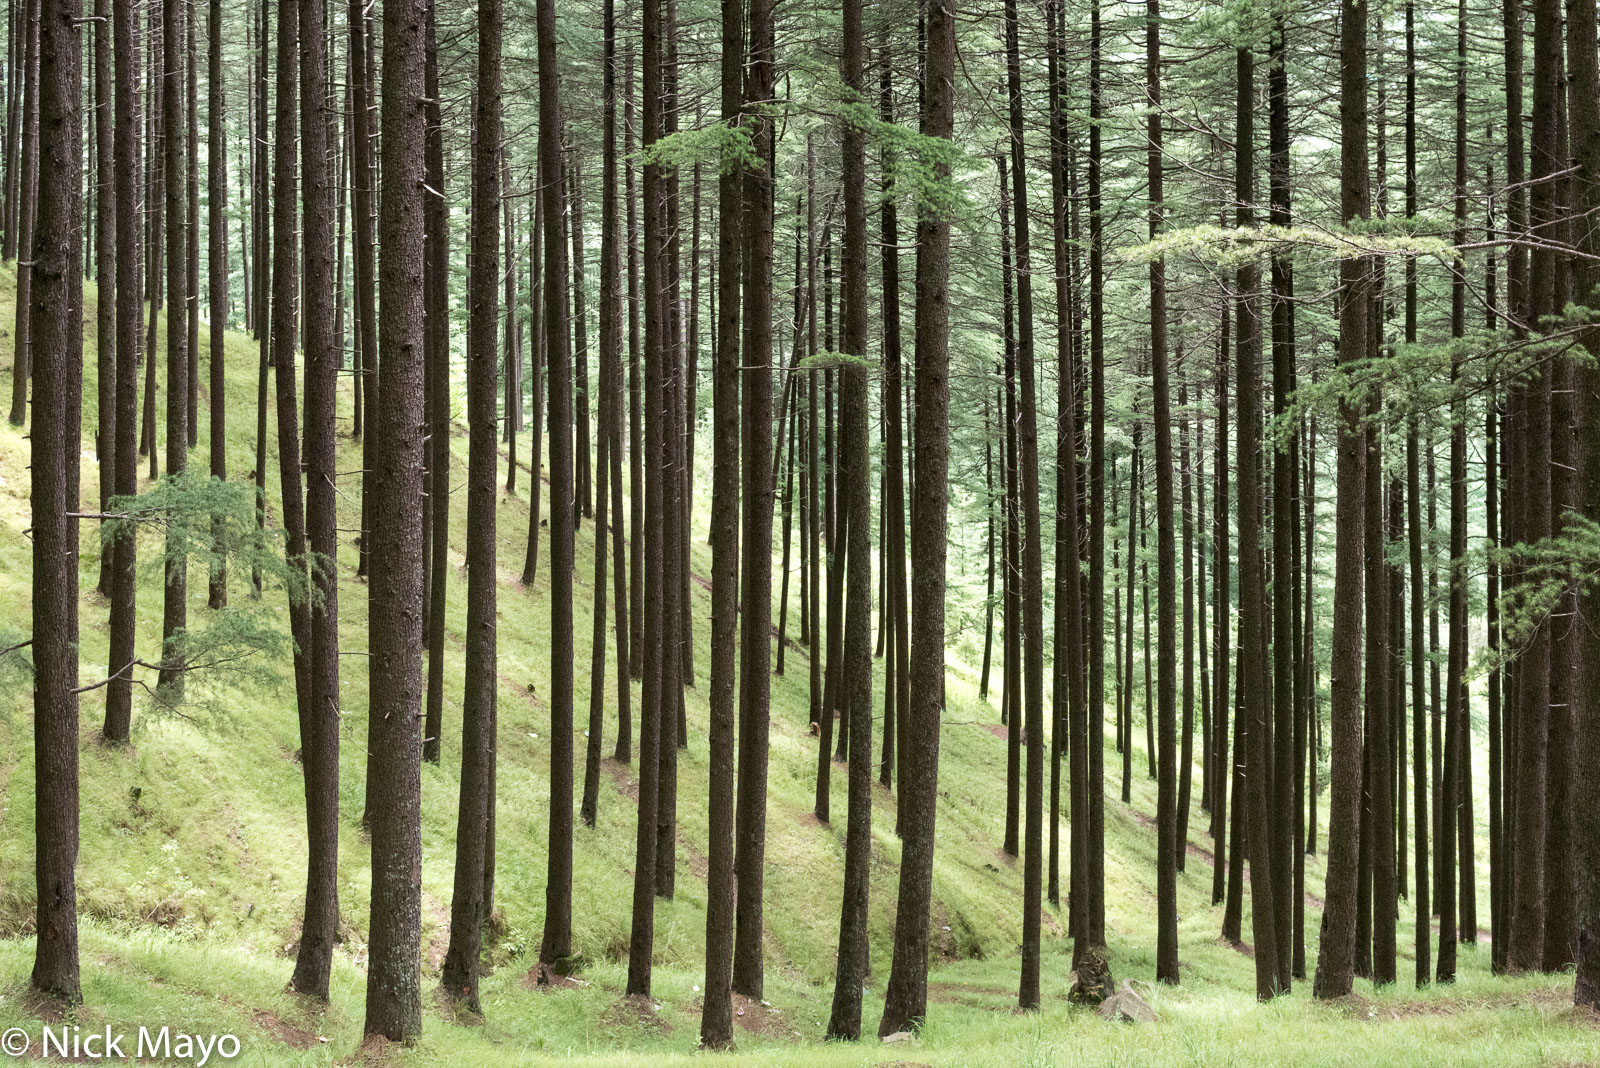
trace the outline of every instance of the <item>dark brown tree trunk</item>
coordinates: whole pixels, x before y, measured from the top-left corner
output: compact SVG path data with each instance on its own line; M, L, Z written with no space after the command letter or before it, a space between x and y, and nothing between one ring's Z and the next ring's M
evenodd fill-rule
M738 811L736 853L737 903L733 991L757 999L763 993L763 885L768 747L772 505L771 366L772 191L776 131L772 119L763 112L753 116L751 135L757 164L744 175L743 264L744 293L742 447L743 522L741 592L742 605L741 666ZM766 105L775 96L775 13L773 0L751 0L746 27L749 57L745 67L746 106Z
M1547 889L1550 778L1549 771L1551 703L1563 687L1551 681L1558 667L1551 649L1551 624L1544 620L1533 629L1518 660L1517 760L1515 766L1515 846L1508 967L1514 973L1542 968L1550 900ZM1559 106L1562 48L1561 5L1551 0L1539 0L1534 5L1534 55L1529 217L1531 235L1540 242L1559 240L1558 226L1561 209L1553 177L1565 166L1560 154ZM1533 545L1552 534L1552 369L1542 363L1521 389L1519 431L1522 442L1521 541ZM1526 292L1530 323L1537 324L1563 307L1556 295L1561 268L1555 249L1545 243L1533 249Z
M427 95L424 164L427 186L423 204L424 234L423 286L425 295L424 352L426 444L425 449L424 491L427 501L423 515L424 623L427 645L427 685L423 740L423 760L436 764L440 763L443 727L445 623L449 568L449 537L451 397L449 322L449 206L445 199L443 124L435 43L437 13L435 0L429 0L425 33L429 43L424 75Z
M81 313L74 308L73 277L79 270L82 205L78 190L80 149L79 0L43 0L39 22L37 72L39 189L31 244L23 246L35 278L23 317L32 322L35 391L29 467L32 532L34 776L37 931L31 989L71 1006L81 1001L75 865L79 842L77 546L76 481L71 472L81 453L77 427L80 393L72 362L81 356Z
M307 670L309 707L303 716L302 761L305 779L309 849L305 917L293 980L295 990L327 999L334 945L339 936L337 879L340 715L337 563L336 416L340 345L333 331L334 189L330 170L328 68L323 0L301 0L299 39L304 288L306 523L309 552L307 569L316 594L310 606L307 634L310 640ZM293 360L286 357L279 365L280 382Z
M17 263L16 309L31 309L32 253L35 246L34 239L38 177L39 128L40 30L42 0L21 0L24 4L24 50L21 68L24 85L21 121L21 163L18 248L30 252L30 261ZM23 426L27 419L31 342L31 310L15 316L13 347L13 391L9 421L16 426Z
M1579 170L1572 180L1573 208L1586 216L1600 206L1600 65L1596 53L1596 10L1593 0L1573 0L1567 6L1567 56L1572 154ZM1600 691L1600 642L1596 641L1594 622L1600 615L1600 594L1589 587L1578 600L1577 609L1586 625L1579 629L1578 670L1574 691L1575 771L1570 812L1592 814L1600 803L1600 719L1594 703ZM1600 824L1592 818L1572 818L1576 902L1574 952L1576 967L1574 1003L1591 1009L1600 1008ZM1600 374L1590 362L1575 371L1578 469L1575 504L1589 521L1600 517ZM1588 305L1596 286L1596 272L1591 261L1574 258L1573 301ZM1576 226L1575 244L1591 257L1600 247L1600 237L1590 222ZM1597 344L1592 330L1584 345L1592 352ZM1489 470L1494 472L1492 453Z
M628 342L628 431L630 556L629 560L630 620L630 667L636 677L642 674L645 615L644 596L645 510L646 491L644 471L645 436L642 411L643 381L641 375L638 200L634 166L634 65L632 44L624 49L624 121L623 125L624 193L626 207Z
M1428 844L1430 780L1424 674L1424 593L1422 559L1421 490L1417 415L1409 420L1406 443L1406 484L1409 581L1410 698L1413 714L1415 863L1415 983L1420 990L1431 980L1431 890L1433 881L1428 860ZM1406 117L1405 212L1410 220L1417 212L1416 89L1415 5L1409 0L1406 6ZM1416 260L1408 257L1405 269L1405 342L1412 345L1417 339L1418 289ZM1441 943L1441 966L1447 951ZM1465 87L1458 80L1458 93Z
M492 854L494 764L496 759L496 530L498 429L496 425L500 271L501 176L501 84L502 12L498 0L482 0L477 9L477 72L473 98L476 135L472 166L471 281L467 376L469 436L467 559L468 581L464 694L462 708L462 760L449 943L440 978L445 991L473 1012L480 1011L478 993L482 939L490 905L485 893L485 866ZM599 589L603 593L604 545L597 552ZM435 537L446 541L448 528L440 528ZM597 611L597 627L603 627L603 611ZM434 614L442 616L442 604L435 604Z
M207 175L208 227L209 393L209 430L210 472L213 478L227 480L226 377L225 333L230 319L229 274L226 221L227 202L225 86L223 77L221 0L211 0L208 9L208 156ZM208 603L213 610L224 607L227 600L227 572L220 562L211 570ZM102 338L107 334L110 324L102 303ZM216 529L216 543L220 550L223 534L220 524ZM109 148L109 128L98 131ZM97 237L97 245L104 245L105 235Z
M1182 848L1179 838L1176 700L1176 553L1174 523L1172 420L1168 358L1166 272L1163 260L1152 260L1149 270L1155 476L1157 501L1158 625L1157 671L1159 731L1157 825L1157 981L1179 983L1177 888L1177 870ZM1146 0L1146 43L1145 94L1150 109L1147 117L1149 212L1149 234L1153 241L1161 231L1165 209L1164 201L1160 47L1161 18L1159 0ZM1185 590L1187 595L1188 523L1185 515ZM1185 650L1188 642L1188 601L1185 597ZM1188 720L1186 684L1184 717ZM1183 782L1187 793L1187 771Z
M1272 449L1271 648L1271 717L1270 840L1264 847L1271 851L1279 992L1289 992L1294 971L1298 909L1294 875L1296 786L1295 625L1294 592L1299 588L1295 576L1297 452L1291 445ZM1269 101L1269 220L1273 226L1290 226L1290 144L1286 22L1281 13L1276 15L1270 32ZM1293 266L1288 256L1273 255L1270 265L1272 420L1285 420L1294 388L1295 342Z
M534 207L529 246L530 393L532 416L530 423L530 483L528 539L521 580L524 587L531 586L536 580L541 516L545 396L544 365L547 339L543 307L543 235L546 222L543 209L543 186L547 179L542 156L537 159L533 168Z
M189 219L186 201L185 99L170 83L162 94L163 154L167 288L172 304L187 303ZM189 439L187 398L190 363L187 332L182 319L169 308L168 321L174 325L166 331L166 466L169 477L182 475L186 469ZM183 652L179 635L187 624L187 561L177 536L169 536L165 572L162 634L163 650L158 686L170 687L173 694L181 697L184 687ZM162 46L164 74L172 82L183 69L183 10L178 0L168 0L162 6Z
M859 124L844 122L841 134L843 205L841 353L858 359L841 367L841 490L850 533L844 546L847 604L842 662L843 700L850 712L848 812L840 928L833 999L827 1037L854 1041L860 1037L863 988L868 966L868 884L871 863L872 775L872 552L870 540L870 442L868 430L868 376L865 363L868 337L868 289L865 132ZM840 68L842 84L859 95L865 92L865 65L863 59L862 0L845 0Z
M375 337L384 362L376 421L367 426L379 446L371 476L369 599L369 808L373 868L365 1033L413 1043L421 1033L420 947L421 889L415 873L420 869L421 733L416 725L422 713L421 616L423 593L421 530L415 519L422 507L424 356L424 298L422 275L424 253L425 113L416 106L425 93L426 0L387 0L383 10L382 144L379 284L382 314Z
M371 33L365 0L350 0L347 13L348 35L348 76L352 101L352 215L354 307L358 333L362 340L358 373L361 386L362 426L362 517L357 574L369 575L370 543L373 537L371 503L376 475L375 466L380 444L376 438L379 395L379 327L377 319L374 208L376 189L371 118L377 102L371 98L378 58L370 53ZM257 227L266 225L264 215ZM263 276L258 270L258 287Z
M918 218L914 361L916 377L915 441L912 510L917 536L912 539L911 694L906 747L902 750L903 838L893 954L884 1010L878 1029L880 1037L920 1025L926 1016L929 920L931 902L940 718L943 700L944 612L949 411L948 290L950 224L947 215L921 208ZM926 18L926 50L920 134L949 141L954 131L955 15L954 4L929 6ZM935 163L935 178L948 179L947 164Z
M1351 993L1354 977L1358 826L1361 795L1361 635L1363 511L1366 454L1357 410L1352 399L1340 403L1337 451L1337 500L1332 652L1330 666L1332 710L1328 854L1324 912L1321 925L1321 947L1313 987L1316 997L1329 1000ZM1340 217L1346 225L1370 215L1367 159L1366 7L1347 0L1341 6L1341 122ZM1367 346L1368 263L1353 256L1340 261L1339 360L1343 364L1365 358Z
M735 813L736 650L738 629L739 401L741 206L743 175L734 168L722 168L718 181L717 310L713 389L713 481L711 506L712 592L709 762L710 774L705 994L700 1039L707 1049L726 1049L733 1041L732 975L735 913L734 839ZM741 0L721 0L721 120L731 128L742 124Z
M185 153L186 175L184 193L186 228L185 258L187 287L184 293L184 322L186 329L187 372L186 412L187 446L192 448L198 445L199 350L199 186L197 57L194 0L184 0L183 8L186 90L183 102L186 130Z
M1211 831L1214 841L1212 905L1221 904L1226 896L1229 835L1228 804L1233 773L1229 760L1229 741L1230 609L1229 484L1227 454L1228 436L1228 367L1231 313L1225 300L1221 312L1215 386L1217 417L1214 445L1214 467L1213 568L1214 578L1215 688L1212 731L1214 750L1209 765L1212 777Z
M95 153L96 157L94 241L95 275L99 293L96 334L97 380L97 431L95 444L99 470L99 502L102 513L110 510L110 499L116 495L117 388L116 309L116 215L112 63L112 13L110 0L96 0L93 54ZM103 543L97 590L109 599L112 592L118 551L116 541ZM212 106L220 113L220 89Z
M551 791L545 918L538 963L546 969L571 954L573 741L573 605L574 529L571 360L569 352L566 248L557 221L561 218L564 162L561 150L562 113L556 55L555 0L538 0L537 9L540 97L540 155L544 169L542 194L546 224L544 236L544 301L550 408L551 673L550 677Z
M1240 685L1238 717L1249 717L1243 736L1248 739L1246 820L1252 885L1251 896L1257 998L1264 1001L1284 991L1280 979L1276 881L1281 873L1273 848L1275 838L1271 788L1272 728L1265 657L1267 643L1266 590L1261 532L1263 486L1260 399L1259 269L1252 259L1237 272L1238 372L1238 431L1240 623L1239 656ZM1236 224L1242 230L1254 229L1253 204L1255 187L1253 137L1254 54L1248 46L1237 49L1237 116L1235 142Z
M671 650L664 631L664 545L662 516L664 491L662 397L664 344L661 275L662 218L659 209L661 175L658 164L645 165L643 179L644 227L644 377L639 404L644 433L635 440L643 459L644 521L635 526L635 535L645 543L642 560L643 664L639 750L639 796L627 991L630 995L649 995L651 986L658 832L658 793L664 716L668 715L666 658ZM650 147L661 138L662 34L661 0L648 0L643 11L643 143Z
M132 496L138 492L138 365L143 303L139 292L140 228L137 187L138 123L134 39L135 15L132 4L115 4L111 12L116 84L113 147L113 196L116 207L115 321L116 357L115 486L117 496ZM136 629L135 601L137 588L136 541L132 531L123 531L109 544L115 556L110 592L108 681L102 737L110 744L126 743L129 738ZM107 303L102 287L102 307Z

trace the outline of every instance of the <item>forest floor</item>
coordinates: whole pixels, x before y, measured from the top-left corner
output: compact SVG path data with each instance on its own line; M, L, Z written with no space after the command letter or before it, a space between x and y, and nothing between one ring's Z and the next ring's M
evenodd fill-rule
M425 1034L413 1050L361 1044L370 849L359 828L365 767L366 607L351 533L341 539L342 739L340 897L343 933L329 1004L312 1004L287 991L303 891L303 797L290 663L259 657L244 670L193 679L181 717L137 697L132 746L112 751L98 742L103 690L82 698L82 837L78 884L85 1003L65 1020L29 995L34 892L31 695L25 656L0 662L0 1028L23 1027L35 1045L44 1024L135 1035L140 1027L240 1038L239 1064L667 1064L695 1057L704 951L709 583L694 582L696 686L687 691L688 744L679 757L677 896L657 903L653 1000L624 999L634 836L633 767L605 763L597 827L575 829L574 949L590 962L573 986L543 990L530 981L544 912L548 782L548 554L542 546L537 584L519 585L529 523L527 435L519 437L521 471L499 508L500 720L497 921L480 1020L457 1017L440 994L437 971L447 937L458 779L464 604L465 428L455 434L442 765L423 767ZM785 675L773 680L766 881L766 1001L740 1004L732 1064L1067 1065L1600 1065L1600 1022L1571 1008L1572 976L1492 978L1486 939L1464 950L1455 986L1413 989L1413 919L1402 905L1400 984L1327 1005L1311 1000L1308 982L1268 1006L1255 1002L1251 950L1218 939L1223 909L1210 905L1211 843L1197 801L1190 818L1188 869L1178 880L1183 985L1147 989L1158 1023L1114 1024L1066 1003L1070 955L1064 911L1046 906L1042 1012L1016 1014L1022 868L999 850L1004 825L1006 746L995 703L977 700L975 658L952 649L942 748L928 1025L914 1041L824 1045L838 924L846 802L843 766L834 766L831 825L812 817L817 741L807 732L807 661L792 617ZM1146 775L1141 695L1137 700L1131 805L1119 803L1120 769L1108 732L1106 831L1109 947L1116 978L1151 979L1155 945L1155 782ZM25 635L31 600L27 437L9 424L0 433L0 648ZM863 1030L875 1034L889 964L899 853L891 793L875 787L869 927L872 951ZM253 468L257 349L245 335L227 337L229 473L243 480ZM93 589L101 555L97 530L84 522L81 571L82 683L99 682L106 664L105 603ZM595 526L586 521L578 534L576 661L579 777L586 726ZM96 496L93 287L87 290L82 482L85 502ZM141 544L140 651L151 657L159 645L160 583L154 539ZM0 267L0 394L9 395L14 275ZM1324 861L1307 858L1306 946L1314 969ZM709 576L704 485L696 496L693 572ZM1488 916L1486 806L1479 800L1479 916ZM204 575L191 575L191 625L205 626ZM607 670L607 756L615 726L615 670ZM345 490L341 528L358 526L359 493ZM344 436L339 471L359 469L359 444ZM209 428L202 396L200 442L191 463L204 468ZM283 592L269 590L263 604L286 620ZM268 446L269 496L277 495L277 460ZM347 432L351 382L343 379L341 426ZM235 576L230 595L244 600L247 586Z

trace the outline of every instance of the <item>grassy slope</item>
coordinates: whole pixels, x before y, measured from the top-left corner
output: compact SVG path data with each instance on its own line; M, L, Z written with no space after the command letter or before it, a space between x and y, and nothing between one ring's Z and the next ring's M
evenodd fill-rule
M1464 951L1462 980L1452 992L1362 989L1359 1004L1331 1007L1310 1002L1305 984L1273 1006L1256 1006L1249 957L1219 942L1203 818L1196 805L1179 902L1185 985L1149 995L1164 1017L1158 1025L1127 1029L1066 1007L1070 956L1062 914L1046 909L1045 1012L1014 1016L1021 871L1000 853L1006 750L991 707L978 704L971 666L954 662L942 742L931 1018L913 1052L899 1045L818 1046L830 999L842 864L843 775L834 775L833 828L811 817L816 742L806 732L805 650L795 647L773 690L767 887L767 1006L748 1005L734 1062L859 1064L907 1057L933 1063L1075 1063L1555 1064L1600 1062L1600 1032L1569 1009L1570 979L1491 980L1485 947ZM363 658L343 658L341 903L346 934L329 1006L308 1005L285 991L303 889L302 798L289 664L193 684L184 719L137 701L133 747L111 752L97 743L102 698L88 693L82 704L82 843L79 883L86 1005L74 1017L85 1029L171 1023L175 1029L243 1035L245 1063L330 1063L357 1057L361 1031L369 850L360 833L367 679ZM541 1062L579 1056L617 1065L692 1053L698 1040L697 1000L703 965L708 593L694 583L699 688L688 691L689 748L680 755L678 898L658 904L654 1014L622 1003L633 845L632 769L606 763L598 827L576 829L575 945L591 962L584 987L548 994L526 984L542 925L547 822L548 563L531 590L518 584L528 531L527 468L501 504L499 910L504 914L481 1024L455 1020L437 994L436 972L446 944L457 783L464 587L460 565L466 438L456 434L443 766L423 769L425 1035L417 1050L389 1054L402 1063ZM24 665L0 666L0 1027L37 1024L40 1008L24 995L31 961L32 859L31 698ZM1137 751L1132 807L1107 799L1108 926L1117 976L1148 978L1154 967L1154 786ZM8 424L0 432L0 627L25 630L30 596L26 437ZM890 793L875 788L868 1030L875 1026L888 967L898 855ZM229 471L241 479L252 468L256 353L247 337L229 335ZM82 681L103 678L106 650L105 604L92 589L99 553L96 531L83 524ZM578 534L578 754L586 720L593 525ZM363 651L366 605L349 534L341 548L343 649ZM83 495L95 498L93 314L87 315ZM159 574L146 570L140 584L140 651L152 657L159 643ZM9 390L12 271L0 266L0 389ZM702 487L693 568L708 575ZM191 578L191 622L204 625L204 577ZM348 488L341 527L356 527L358 494ZM339 469L359 468L359 445L345 441ZM1320 895L1321 857L1308 863L1308 895ZM1307 932L1313 958L1319 910L1310 908ZM269 492L276 494L276 456L268 457ZM203 401L199 465L208 454ZM1400 946L1411 945L1410 922L1402 917Z

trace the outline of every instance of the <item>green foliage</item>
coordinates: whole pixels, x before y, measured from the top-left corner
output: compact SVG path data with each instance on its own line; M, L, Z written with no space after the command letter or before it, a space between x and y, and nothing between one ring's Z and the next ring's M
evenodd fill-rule
M1547 625L1569 594L1583 595L1593 589L1600 576L1600 522L1575 512L1567 512L1560 532L1536 542L1497 547L1491 557L1506 572L1514 573L1518 579L1503 592L1500 599L1501 659L1514 659L1540 627Z
M697 164L714 164L719 175L726 175L739 171L756 169L761 165L755 151L749 127L742 123L734 125L715 121L702 127L678 131L661 138L637 151L634 156L641 165L652 165L679 171L691 168Z

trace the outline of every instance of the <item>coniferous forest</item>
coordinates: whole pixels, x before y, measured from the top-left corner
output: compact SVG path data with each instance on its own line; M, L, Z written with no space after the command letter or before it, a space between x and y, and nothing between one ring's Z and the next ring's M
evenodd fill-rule
M700 1051L740 1064L1600 1064L1600 31L1596 0L1231 0L17 0L6 0L0 151L0 641L0 1052L24 1059L311 1064L673 1064Z

